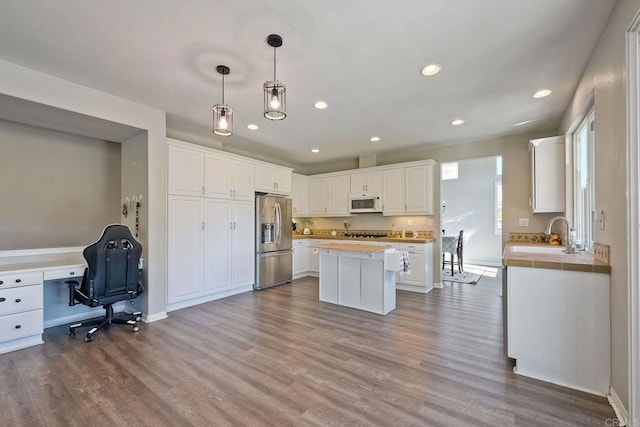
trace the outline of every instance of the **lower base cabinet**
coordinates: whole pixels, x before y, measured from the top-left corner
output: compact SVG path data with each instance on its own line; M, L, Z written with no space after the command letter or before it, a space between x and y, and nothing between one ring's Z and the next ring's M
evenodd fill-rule
M422 293L426 293L433 289L433 242L427 243L401 243L397 244L397 250L409 253L409 261L411 269L410 273L402 275L398 274L396 283L397 289Z
M211 199L199 197L179 196L169 196L168 226L168 311L211 300L210 296L228 296L236 290L249 290L254 283L254 202Z

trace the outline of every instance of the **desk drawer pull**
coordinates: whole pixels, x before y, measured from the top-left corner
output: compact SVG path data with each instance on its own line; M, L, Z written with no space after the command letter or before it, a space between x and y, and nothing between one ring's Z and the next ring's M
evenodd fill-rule
M70 274L70 276L72 276L76 273L75 272L71 271Z
M4 283L1 279L0 281L0 285L4 284Z
M21 281L21 279L16 279L15 281L16 283L20 283Z
M21 327L21 325L19 324L15 326L15 329L20 329Z
M6 298L2 297L0 298L0 302L2 302L6 301Z
M15 301L16 303L20 303L21 301L20 297L19 299L18 297Z

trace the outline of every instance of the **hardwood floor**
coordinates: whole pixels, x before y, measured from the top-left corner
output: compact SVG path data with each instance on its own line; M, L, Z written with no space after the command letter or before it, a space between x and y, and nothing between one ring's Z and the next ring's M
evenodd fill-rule
M0 355L0 426L69 426L73 425L182 426L270 425L471 426L605 426L605 420L615 416L606 399L515 375L502 353L502 324L499 274L495 279L485 275L477 285L450 283L425 295L398 291L397 310L383 316L318 302L318 279L307 278L261 292L251 292L171 313L168 319L144 326L137 335L119 324L97 334L94 343L85 344L80 333L77 338L69 338L65 327L47 329L44 345Z

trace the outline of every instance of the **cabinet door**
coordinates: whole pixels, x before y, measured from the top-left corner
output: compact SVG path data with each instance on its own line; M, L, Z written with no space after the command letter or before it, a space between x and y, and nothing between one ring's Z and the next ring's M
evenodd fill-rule
M534 213L555 212L563 212L565 209L565 195L564 191L565 185L565 155L564 144L562 138L554 137L541 140L543 142L532 147L532 178L533 190L532 188L533 210Z
M409 261L411 269L410 274L406 274L398 277L398 283L404 283L414 285L425 286L425 278L426 264L425 253L422 251L417 251L409 250Z
M433 191L427 187L433 181L429 177L429 171L433 169L432 165L409 167L405 169L405 204L407 213L432 213L433 207ZM429 203L429 198L432 201Z
M232 181L233 199L240 200L253 201L255 196L254 187L254 165L244 162L234 161L233 164Z
M329 178L328 204L327 209L327 213L334 215L342 215L349 216L349 183L350 179L349 175L344 175L342 176L337 176Z
M292 215L295 217L303 217L307 215L307 193L308 189L307 186L308 182L306 177L296 174L292 174Z
M382 193L383 189L383 172L369 172L368 175L368 180L366 184L366 191L372 193Z
M203 243L203 214L202 199L193 197L171 196L169 200L168 219L168 304L200 296L203 289L203 265L202 261Z
M255 187L256 191L273 192L276 188L275 181L273 171L273 169L265 166L260 165L255 167Z
M255 234L254 225L255 211L253 202L233 202L233 241L231 253L232 255L232 287L235 288L254 284L255 258Z
M401 214L405 212L405 201L404 194L405 176L404 169L397 169L385 171L383 175L383 214Z
M317 243L317 241L309 241L308 246L309 244L309 253L310 267L310 271L312 271L318 273L319 271L319 253L313 250L311 246Z
M204 153L200 151L187 148L168 145L168 190L169 194L193 196L199 196L203 194L204 178Z
M360 193L365 192L368 180L368 174L364 173L359 173L357 174L351 174L350 185L350 193Z
M293 274L298 274L303 273L309 270L309 263L307 247L307 242L298 240L293 242L292 270Z
M205 274L204 289L205 293L211 293L229 289L231 284L231 255L230 251L231 245L232 227L230 202L223 200L215 200L211 199L205 201L205 241L204 264Z
M205 155L205 197L224 198L228 199L232 197L231 177L231 162L228 158L220 157L210 154Z
M327 190L327 178L316 178L310 177L308 183L309 183L308 187L309 191L308 193L309 203L308 202L309 215L325 215L327 212L326 206Z
M273 169L273 173L276 189L277 194L291 195L291 189L292 185L291 180L291 172L288 170Z

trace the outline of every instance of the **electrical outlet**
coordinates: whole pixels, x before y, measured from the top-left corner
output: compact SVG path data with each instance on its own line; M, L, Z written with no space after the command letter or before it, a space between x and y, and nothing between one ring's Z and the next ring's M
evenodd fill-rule
M412 219L408 219L407 224L408 222L408 226L412 226L413 225L413 221Z
M429 226L433 226L433 218L432 220L431 218L427 220L427 225Z
M529 225L529 219L527 218L520 218L519 221L519 226L524 227L528 227Z

